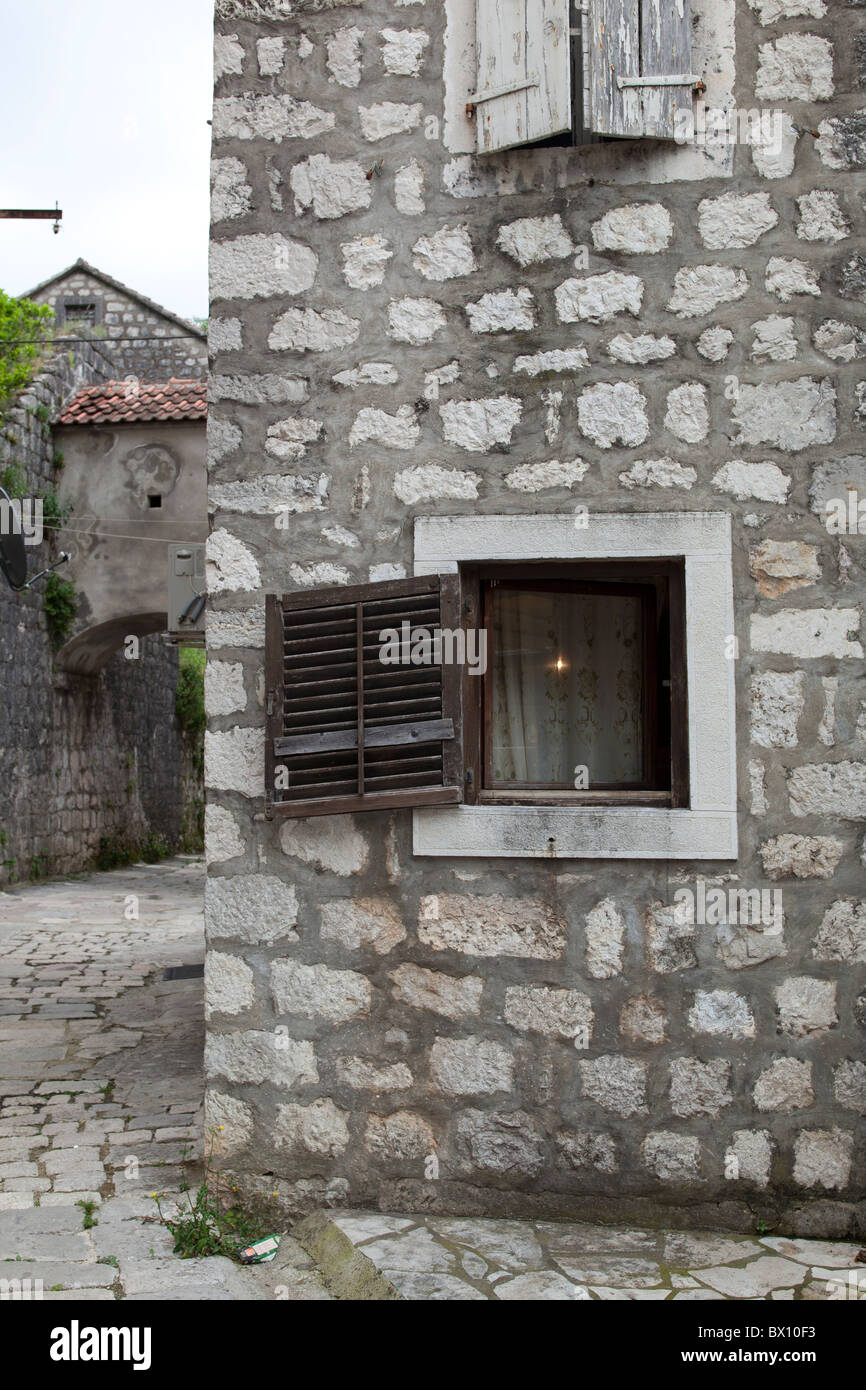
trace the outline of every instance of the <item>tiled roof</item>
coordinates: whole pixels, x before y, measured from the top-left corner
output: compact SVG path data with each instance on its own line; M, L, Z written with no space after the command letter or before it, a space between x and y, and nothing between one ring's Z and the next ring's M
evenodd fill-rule
M207 415L207 385L205 380L172 378L168 382L149 384L130 381L110 381L82 389L67 404L56 422L60 425L126 423L177 420L205 420Z

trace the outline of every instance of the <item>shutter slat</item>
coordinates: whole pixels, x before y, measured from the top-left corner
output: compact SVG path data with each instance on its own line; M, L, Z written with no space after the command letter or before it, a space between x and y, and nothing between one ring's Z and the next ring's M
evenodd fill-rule
M453 681L456 668L423 663L382 663L382 631L403 633L403 624L435 634L441 627L460 627L457 576L430 577L268 598L266 631L269 712L267 750L268 814L303 816L392 807L454 803L462 798L462 755L459 750L460 686ZM277 786L276 770L284 769L289 787Z
M357 729L357 715L355 712L350 720L330 720L326 719L318 723L297 721L293 723L286 721L283 734L278 736L292 737L310 734L333 732Z
M306 782L297 786L292 786L280 792L280 796L287 799L281 803L291 805L293 800L302 801L307 804L312 796L322 796L323 784ZM356 765L354 761L348 775L343 781L333 780L327 783L327 796L350 795L354 793L357 785L356 772Z
M386 776L376 776L368 775L365 781L365 789L369 792L374 792L378 790L393 790L412 787L422 787L429 784L430 772L426 771L396 774L390 774Z
M430 721L419 721L394 727L366 728L364 735L365 748L421 745L453 738L454 728L452 719ZM284 737L276 740L275 749L279 756L293 757L297 754L357 749L357 728L349 731L328 734Z

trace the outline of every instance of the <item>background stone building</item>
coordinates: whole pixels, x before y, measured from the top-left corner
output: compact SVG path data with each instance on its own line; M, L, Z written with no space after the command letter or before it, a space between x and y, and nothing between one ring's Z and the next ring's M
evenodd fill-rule
M185 378L201 377L207 369L206 335L200 327L185 320L80 258L71 266L27 293L24 297L49 305L55 313L57 330L71 334L77 333L105 343L118 377L134 376L144 382L162 382L172 377Z
M839 1235L864 1231L866 715L858 497L866 493L862 223L864 10L858 0L692 0L690 19L636 72L599 37L616 0L591 0L582 51L567 52L567 5L508 6L502 48L487 0L217 1L209 444L211 530L207 755L208 1110L234 1181L297 1209L323 1200L406 1208L665 1220ZM313 815L291 814L292 787L295 716L292 657L304 610L337 626L362 600L355 586L429 575L428 596L459 585L461 622L477 629L479 584L495 613L506 565L519 575L580 575L600 592L609 576L669 595L656 635L656 776L637 794L544 793L507 769L497 798L467 676L439 704L463 746L455 780L451 742L433 747L441 803L358 810L351 763L332 740ZM525 715L510 753L538 757L538 727ZM741 890L781 905L759 921L744 915ZM683 76L658 95L639 85L645 76ZM527 56L507 27L518 10ZM841 526L824 514L842 499Z
M52 625L46 582L15 593L0 582L0 885L99 866L107 867L144 847L194 846L202 799L201 750L177 718L178 652L165 644L168 543L202 542L206 527L205 463L206 399L200 331L81 263L33 293L59 311L57 351L6 413L0 438L0 482L29 499L41 499L46 523L41 543L27 549L31 577L66 550L72 558L57 574L74 585L75 618L60 634ZM63 320L63 303L87 295L100 302L96 322L84 327ZM108 338L116 331L152 335L140 353ZM199 374L194 380L169 381L178 366ZM140 640L135 660L122 647L128 635Z

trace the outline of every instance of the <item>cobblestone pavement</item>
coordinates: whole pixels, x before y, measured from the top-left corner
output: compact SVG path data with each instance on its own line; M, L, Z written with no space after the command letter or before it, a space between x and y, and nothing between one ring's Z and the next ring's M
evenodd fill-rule
M45 1298L217 1299L328 1298L308 1258L294 1241L285 1238L276 1262L246 1271L226 1259L181 1260L171 1253L171 1237L154 1218L153 1191L167 1194L163 1210L173 1212L186 1159L188 1179L195 1180L202 1143L203 965L203 864L181 856L167 862L11 889L0 897L0 1279L41 1280ZM165 973L186 966L198 969L167 980ZM93 1204L91 1226L80 1203Z
M586 1224L403 1216L373 1213L331 1213L331 1221L380 1272L398 1295L410 1300L721 1300L801 1300L855 1298L860 1279L860 1298L866 1298L866 1266L854 1263L859 1246L832 1242L698 1232L630 1229Z
M200 972L171 970L202 965L202 863L180 857L165 863L0 892L0 1281L40 1281L45 1299L328 1300L325 1282L332 1278L339 1297L425 1300L603 1300L806 1299L855 1296L859 1280L866 1298L866 1266L855 1264L856 1246L823 1242L564 1224L331 1212L323 1217L321 1249L333 1252L334 1226L342 1233L341 1268L332 1270L286 1234L274 1263L246 1270L223 1258L182 1260L172 1254L170 1235L156 1219L151 1192L166 1193L163 1210L174 1213L183 1171L194 1182L202 1140L203 987Z

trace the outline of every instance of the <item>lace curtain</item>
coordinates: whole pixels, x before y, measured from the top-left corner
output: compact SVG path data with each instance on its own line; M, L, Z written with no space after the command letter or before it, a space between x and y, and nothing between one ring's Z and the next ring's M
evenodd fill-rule
M524 783L573 788L576 766L587 766L589 786L643 781L641 600L637 596L500 588L493 594L493 667L492 768L495 783Z

